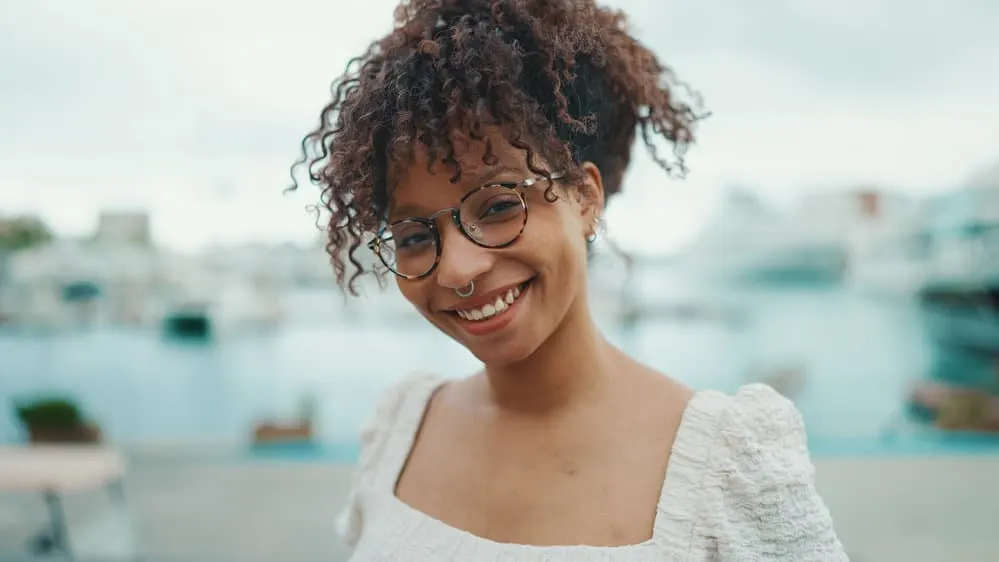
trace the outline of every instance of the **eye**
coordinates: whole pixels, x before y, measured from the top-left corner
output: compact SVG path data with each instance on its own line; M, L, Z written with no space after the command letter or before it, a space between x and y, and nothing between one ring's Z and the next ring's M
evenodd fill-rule
M405 235L397 239L396 244L397 248L412 251L420 248L420 247L432 244L432 239L428 232L421 233L413 233Z
M484 193L482 198L470 202L473 212L467 213L477 222L489 223L503 221L514 218L522 213L523 205L520 196L507 190L500 192Z
M417 252L432 247L435 242L433 233L430 228L423 224L415 221L406 221L392 227L388 243L394 247L396 251Z
M484 217L492 215L501 215L505 213L509 213L511 209L520 207L520 203L519 199L503 199L499 200L491 201L483 216Z

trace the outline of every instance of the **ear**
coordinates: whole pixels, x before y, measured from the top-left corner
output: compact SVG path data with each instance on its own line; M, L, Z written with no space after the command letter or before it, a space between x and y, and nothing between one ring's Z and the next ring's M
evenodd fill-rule
M583 180L576 190L576 195L579 206L579 210L583 224L586 229L585 236L590 235L599 217L603 214L605 202L605 196L601 172L597 166L591 162L587 161L580 164L580 168L584 173Z

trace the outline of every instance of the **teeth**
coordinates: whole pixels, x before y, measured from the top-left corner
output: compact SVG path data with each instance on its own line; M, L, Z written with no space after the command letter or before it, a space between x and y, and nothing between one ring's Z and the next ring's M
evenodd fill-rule
M457 315L463 319L475 321L487 319L505 310L520 296L521 292L520 287L515 287L508 290L505 294L497 296L495 302L487 304L477 309L456 310Z

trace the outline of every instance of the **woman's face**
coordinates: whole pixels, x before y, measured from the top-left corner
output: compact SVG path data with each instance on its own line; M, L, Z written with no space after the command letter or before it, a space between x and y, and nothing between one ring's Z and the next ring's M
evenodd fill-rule
M586 162L583 185L569 185L562 181L555 181L556 202L548 202L543 194L548 184L544 180L522 190L526 199L528 221L516 242L505 248L485 248L470 241L444 213L436 219L441 241L441 258L431 274L421 279L397 279L399 289L424 317L446 334L462 344L487 365L503 365L525 359L547 340L574 311L586 306L586 236L591 233L603 204L603 192L599 170ZM412 163L396 177L391 199L390 222L413 217L425 218L441 210L457 206L465 194L482 185L499 182L518 182L538 176L527 167L525 154L496 135L492 146L497 162L493 165L483 164L484 143L471 143L463 153L456 155L461 167L461 179L451 184L452 170L440 164L428 171L425 152L417 151ZM474 293L464 299L455 290L467 288L474 281ZM554 175L562 170L547 170Z

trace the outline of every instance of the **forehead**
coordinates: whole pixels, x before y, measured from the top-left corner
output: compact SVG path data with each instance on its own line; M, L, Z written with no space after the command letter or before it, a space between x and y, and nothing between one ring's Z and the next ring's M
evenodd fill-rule
M455 143L455 159L458 165L448 164L439 158L429 166L429 151L425 145L420 144L413 148L413 158L393 175L389 197L389 210L390 216L427 214L453 205L469 190L493 181L508 181L525 179L518 176L530 174L524 151L511 146L502 136L494 134L487 137L489 144L485 141L458 139ZM452 180L460 170L457 181Z

